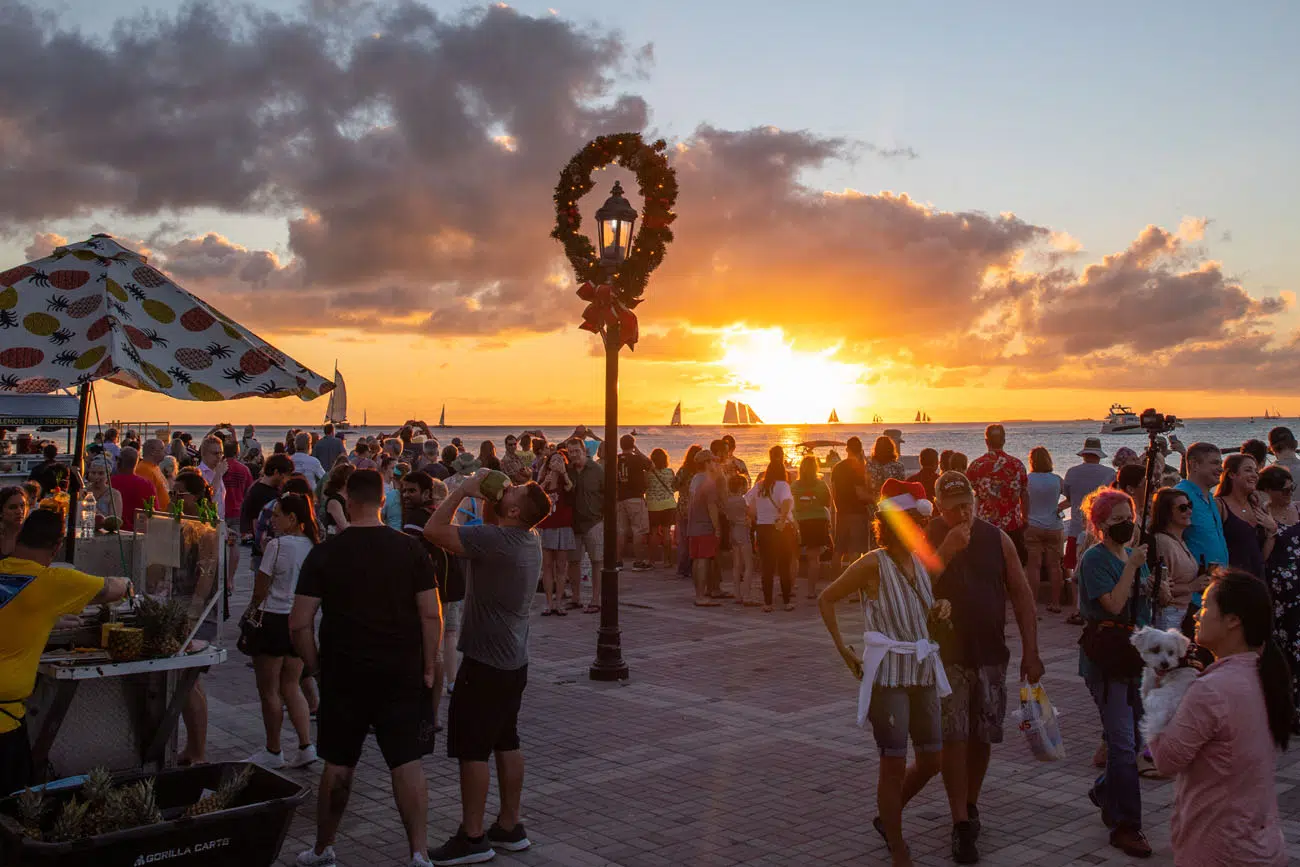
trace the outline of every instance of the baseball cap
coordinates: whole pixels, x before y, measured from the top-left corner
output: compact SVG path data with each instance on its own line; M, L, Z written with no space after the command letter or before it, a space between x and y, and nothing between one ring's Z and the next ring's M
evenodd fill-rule
M1079 456L1092 455L1103 458L1107 456L1102 448L1102 444L1099 437L1087 437L1084 442L1084 447L1076 454Z
M967 477L962 473L955 471L947 471L938 480L935 487L938 505L942 508L950 508L963 503L974 503L974 496L973 489Z
M695 462L698 464L703 464L714 461L715 457L711 451L707 449L702 449L695 455Z

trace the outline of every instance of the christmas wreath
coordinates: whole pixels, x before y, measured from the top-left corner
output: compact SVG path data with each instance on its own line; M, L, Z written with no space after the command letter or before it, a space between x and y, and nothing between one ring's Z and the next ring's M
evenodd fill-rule
M672 210L677 197L676 174L664 155L668 143L661 139L647 145L639 133L625 133L596 137L580 150L561 171L554 195L556 221L551 236L560 241L582 287L578 294L589 303L582 328L596 332L613 320L621 325L620 342L635 344L635 318L630 312L640 301L651 272L660 264L673 235L669 227L676 217ZM628 257L611 276L607 274L590 239L579 231L582 221L577 202L596 185L591 176L597 170L614 163L634 173L643 202L640 220Z

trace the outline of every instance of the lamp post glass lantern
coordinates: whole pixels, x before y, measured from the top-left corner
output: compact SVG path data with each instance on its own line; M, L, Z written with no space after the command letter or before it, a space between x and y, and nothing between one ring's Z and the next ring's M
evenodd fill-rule
M618 369L618 359L621 342L616 320L608 325L605 333L606 377L605 409L606 413L603 520L604 558L600 575L600 623L598 628L596 658L590 669L590 678L599 681L619 681L629 678L629 669L621 654L621 630L619 624L619 570L615 565L618 559L617 517ZM606 281L611 278L619 265L625 262L630 251L637 212L624 196L621 184L616 182L608 199L596 213L601 264L604 268Z
M595 217L599 227L598 240L601 261L605 263L623 263L630 253L634 226L638 214L625 197L620 182L616 181L608 199L596 212Z

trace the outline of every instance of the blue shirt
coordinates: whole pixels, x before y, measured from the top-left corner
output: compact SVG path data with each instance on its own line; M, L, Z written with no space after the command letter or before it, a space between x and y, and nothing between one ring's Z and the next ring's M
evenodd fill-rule
M1223 530L1223 522L1215 500L1190 480L1182 480L1174 488L1187 494L1192 506L1191 524L1183 531L1183 539L1198 564L1229 564L1229 556Z
M1094 621L1128 619L1128 607L1133 607L1133 596L1130 595L1129 606L1119 615L1111 614L1100 603L1100 597L1109 593L1116 587L1124 570L1124 562L1099 543L1088 549L1080 559L1078 570L1079 588L1079 610L1085 621ZM1150 597L1143 593L1140 604L1136 606L1135 620L1138 627L1150 625ZM1080 647L1079 656L1079 674L1087 679L1095 672L1093 664ZM1138 579L1139 583L1149 575L1145 565L1140 568Z

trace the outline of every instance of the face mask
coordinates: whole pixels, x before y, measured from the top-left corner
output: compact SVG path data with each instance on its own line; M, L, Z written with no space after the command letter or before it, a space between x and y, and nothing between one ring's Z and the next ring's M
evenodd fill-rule
M1134 521L1127 520L1113 525L1107 528L1107 534L1110 540L1118 544L1126 544L1131 540L1135 526Z

